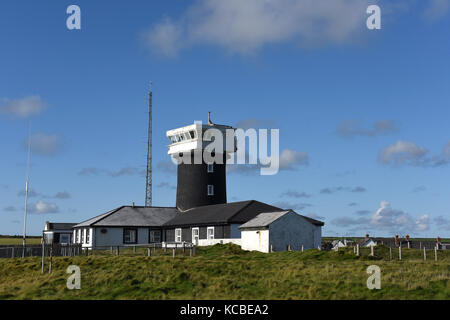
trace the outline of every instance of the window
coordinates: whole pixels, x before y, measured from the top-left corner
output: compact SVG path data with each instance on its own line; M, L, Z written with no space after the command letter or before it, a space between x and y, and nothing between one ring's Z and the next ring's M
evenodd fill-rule
M81 243L84 244L84 229L81 229Z
M214 194L214 186L212 185L208 185L207 188L207 192L208 196L213 196Z
M192 228L192 242L195 244L197 244L199 239L199 228Z
M60 234L60 243L63 244L69 244L70 240L70 235L68 234Z
M207 239L214 239L214 227L208 227L207 230Z
M88 229L85 230L86 236L86 244L89 244L90 242L90 230Z
M137 229L128 228L124 228L123 235L123 243L126 244L136 244L137 242Z
M181 242L182 240L182 230L181 228L177 228L176 230L175 228L175 242Z
M214 164L208 164L207 167L207 172L209 173L213 173L214 171Z
M149 242L152 243L157 243L161 242L161 231L159 230L150 230L149 235Z
M191 139L194 139L195 137L195 131L189 131L189 132Z

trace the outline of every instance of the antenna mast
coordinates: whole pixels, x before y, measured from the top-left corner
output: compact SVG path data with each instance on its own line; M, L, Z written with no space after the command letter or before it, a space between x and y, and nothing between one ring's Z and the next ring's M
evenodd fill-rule
M146 186L146 191L145 206L147 207L152 206L152 82L150 82L149 105L149 111L148 134L148 140L147 161L147 165Z
M23 237L23 251L22 255L24 256L25 254L26 240L26 228L27 218L28 202L29 182L30 161L31 147L31 122L30 120L29 129L28 152L27 165L26 185L25 190L25 205L24 216Z

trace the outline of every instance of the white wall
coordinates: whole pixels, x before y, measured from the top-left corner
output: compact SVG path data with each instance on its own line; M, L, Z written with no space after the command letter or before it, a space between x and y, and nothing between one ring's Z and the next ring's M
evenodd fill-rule
M198 246L207 246L214 245L220 243L220 244L233 243L239 245L241 245L241 240L240 238L238 239L199 239L198 244Z
M269 252L269 230L264 230L242 230L241 233L242 236L241 241L241 248L244 250L254 251L253 250L264 252Z
M289 212L270 224L268 230L242 230L242 249L247 250L255 250L263 252L269 252L271 244L273 251L286 251L288 244L292 250L300 251L303 244L304 249L316 248L321 245L321 227L313 224L301 216L293 212Z

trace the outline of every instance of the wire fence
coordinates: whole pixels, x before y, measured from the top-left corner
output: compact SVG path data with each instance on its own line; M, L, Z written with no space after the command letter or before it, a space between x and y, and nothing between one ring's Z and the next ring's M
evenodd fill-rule
M0 245L0 258L19 258L32 257L51 256L75 256L80 255L83 253L81 245L77 244L38 244L34 245L26 245L25 247L21 245Z

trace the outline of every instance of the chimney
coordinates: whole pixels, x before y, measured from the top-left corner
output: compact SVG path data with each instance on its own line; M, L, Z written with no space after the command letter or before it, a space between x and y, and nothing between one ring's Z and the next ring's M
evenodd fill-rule
M369 234L366 234L365 237L366 240L370 239L369 238Z
M135 204L136 203L132 202L132 208L136 207L135 206Z
M408 242L410 241L410 237L408 233L405 237Z
M440 245L441 241L441 239L438 235L437 239L437 243L439 243Z
M397 245L399 242L399 236L397 233L395 236L395 244Z

